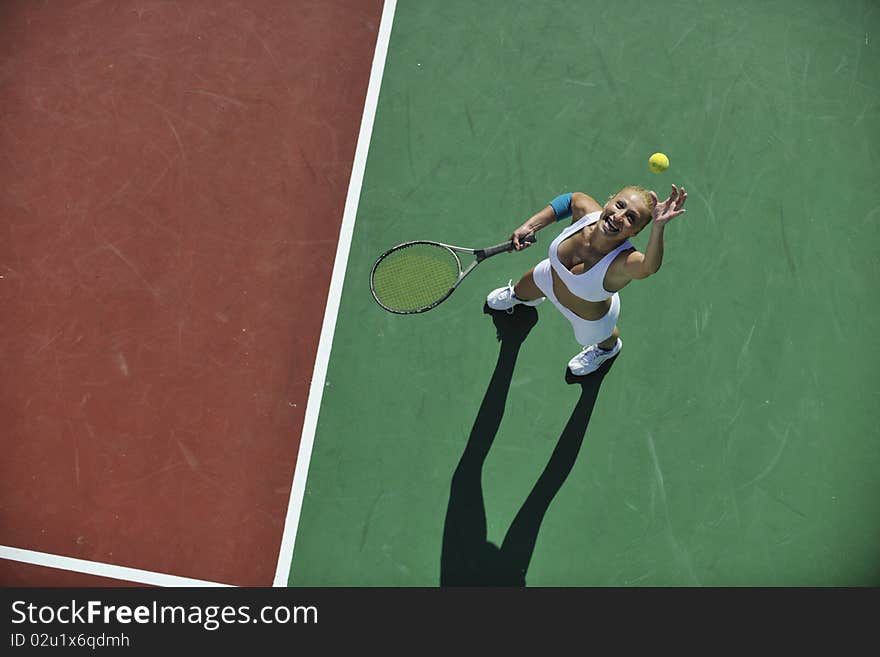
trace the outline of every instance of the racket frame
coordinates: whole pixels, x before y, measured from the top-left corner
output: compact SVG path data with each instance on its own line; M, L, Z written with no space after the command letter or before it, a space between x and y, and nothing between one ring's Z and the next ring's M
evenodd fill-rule
M380 307L391 313L405 315L418 314L431 310L450 297L460 284L474 269L481 262L489 257L505 252L513 251L513 240L482 249L475 249L447 244L430 240L414 240L395 245L382 254L373 265L370 275L370 288L371 294ZM373 283L374 273L384 259L393 252L412 245L427 244L447 249L455 259L459 272L458 278L442 297L427 306L414 310L399 310L390 308L382 303L375 291ZM458 253L464 253L475 256L475 259L464 271ZM523 240L533 244L536 240L534 235L530 235Z

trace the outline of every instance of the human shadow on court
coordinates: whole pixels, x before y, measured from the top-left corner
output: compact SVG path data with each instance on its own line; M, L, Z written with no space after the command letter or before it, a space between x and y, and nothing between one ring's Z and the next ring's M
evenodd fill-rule
M502 421L513 372L521 345L538 320L535 308L519 305L512 314L483 309L492 316L500 346L498 359L463 453L452 479L442 543L440 586L526 586L525 579L542 521L553 499L572 470L584 438L602 381L617 358L609 360L596 372L586 377L574 377L566 369L566 382L582 387L577 403L544 470L514 519L500 548L487 540L487 524L481 478L484 464Z

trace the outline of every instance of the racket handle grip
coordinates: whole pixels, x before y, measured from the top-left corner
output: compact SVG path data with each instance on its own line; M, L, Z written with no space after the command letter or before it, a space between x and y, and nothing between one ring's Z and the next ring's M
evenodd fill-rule
M477 259L480 260L496 255L500 253L512 251L514 248L513 240L505 242L483 249L476 252ZM521 241L529 243L535 243L537 240L534 235L529 235Z

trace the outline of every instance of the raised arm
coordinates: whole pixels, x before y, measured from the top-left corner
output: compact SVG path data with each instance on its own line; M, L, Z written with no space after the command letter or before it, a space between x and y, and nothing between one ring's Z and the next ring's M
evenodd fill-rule
M682 208L688 196L684 188L678 189L673 183L671 195L664 202L659 202L657 195L653 191L649 192L654 202L654 206L650 221L651 231L644 255L636 250L626 256L622 269L628 279L643 279L659 271L663 261L664 243L664 232L666 224L673 218L687 212Z

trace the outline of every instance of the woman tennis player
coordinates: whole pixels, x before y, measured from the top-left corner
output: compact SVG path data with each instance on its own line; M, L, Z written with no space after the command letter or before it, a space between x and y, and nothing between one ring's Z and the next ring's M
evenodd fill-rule
M659 202L656 194L639 187L628 186L612 196L603 207L588 195L578 192L562 194L515 230L511 236L517 251L530 246L523 239L557 220L572 217L572 221L550 245L548 257L522 276L518 283L494 290L486 298L491 309L511 311L517 303L535 307L547 297L571 323L576 339L585 348L567 364L572 375L583 376L595 371L602 363L618 354L623 345L616 325L620 310L619 291L634 279L643 279L657 272L662 264L665 226L673 218L685 212L686 191L672 186L672 192L665 201ZM648 225L652 227L645 253L640 252L628 241Z

